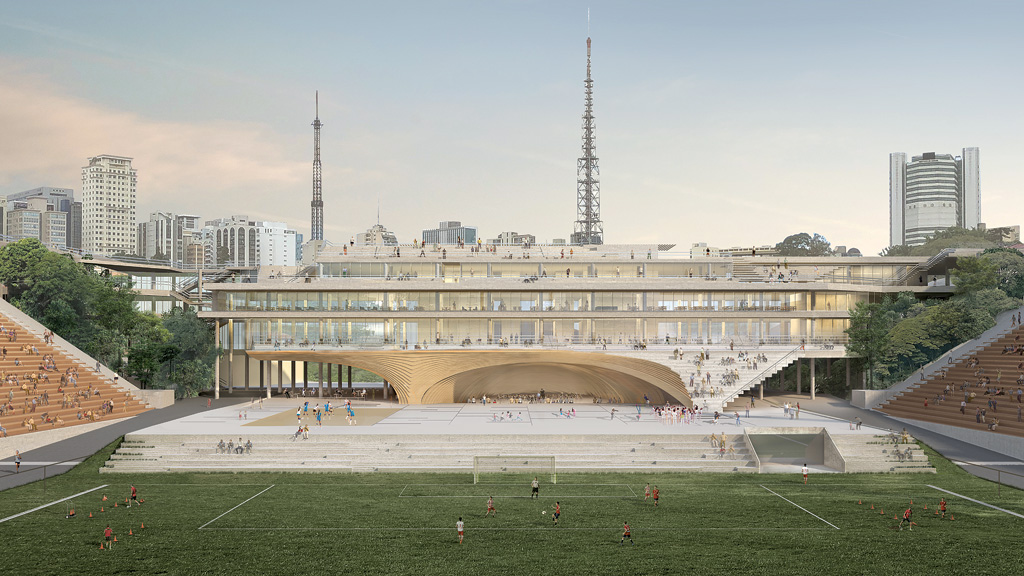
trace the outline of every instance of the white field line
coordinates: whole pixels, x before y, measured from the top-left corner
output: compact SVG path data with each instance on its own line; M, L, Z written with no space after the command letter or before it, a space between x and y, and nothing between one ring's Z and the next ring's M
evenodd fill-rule
M568 484L550 485L556 487L545 491L544 497L571 498L614 499L637 497L636 493L628 484L612 483L604 484ZM590 487L593 486L613 486L626 488L630 493L619 496L599 495L590 496L584 495L562 495L560 490L556 492L555 496L551 496L550 492L557 489L579 487ZM455 495L406 495L405 491L411 486L459 488L463 485L447 484L405 484L397 497L404 498L481 498L484 495L467 495L463 494ZM522 486L522 483L499 483L487 484L481 483L476 486ZM498 498L510 499L515 498L532 498L532 495L525 495L516 494L512 495L499 495Z
M553 496L545 493L544 498L556 498L567 499L571 498L584 499L614 499L633 498L629 495L617 496L582 496L557 494ZM462 498L484 498L484 495L406 495L398 497L405 498L447 498L451 499ZM527 495L499 495L495 498L510 499L529 499L533 497Z
M384 532L407 531L454 531L454 527L396 527L392 526L382 527L336 527L220 527L206 528L205 531L248 531L252 532L271 531L310 531L314 532L329 531L380 531ZM592 527L476 527L467 526L467 532L490 531L527 531L552 530L560 532L568 530L575 531L592 531L607 532L617 535L621 535L621 528ZM674 532L735 531L739 528L734 526L730 527L654 528L638 529L633 525L633 532L656 532L669 531ZM743 531L771 531L775 532L804 531L821 531L821 528L782 528L760 527L743 527Z
M840 528L817 515L804 508L766 487L761 484L761 488L788 502L794 506L813 516L837 530Z
M65 498L51 502L35 508L1 519L0 520L0 524L19 517L48 507L83 495L106 487L109 485L102 485L95 488L81 492Z
M271 485L258 493L232 508L210 521L203 525L199 527L199 530L203 530L207 526L209 525L248 502L264 493L276 485Z
M942 492L964 499L989 508L1020 518L1024 518L1024 515L1001 508L975 499L950 491L931 485L926 485L929 487Z

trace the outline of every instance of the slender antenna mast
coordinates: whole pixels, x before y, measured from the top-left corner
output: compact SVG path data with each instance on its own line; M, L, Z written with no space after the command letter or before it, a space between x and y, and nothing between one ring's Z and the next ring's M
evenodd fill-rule
M318 90L315 95L315 119L312 125L314 129L313 186L313 198L311 202L311 240L323 240L323 212L322 189L322 172L320 156L320 131L322 124L319 119L318 114Z
M599 245L604 243L603 226L600 216L600 173L596 151L595 118L593 114L593 81L591 75L591 38L587 36L587 70L585 82L585 109L582 118L582 155L578 158L577 171L577 216L571 240L571 244L584 245ZM589 7L588 9L588 32L589 30Z

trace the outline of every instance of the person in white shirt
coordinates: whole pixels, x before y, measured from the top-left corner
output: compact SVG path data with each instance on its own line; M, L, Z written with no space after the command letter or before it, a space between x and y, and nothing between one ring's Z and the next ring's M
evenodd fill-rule
M459 539L459 543L462 545L464 536L464 522L460 516L456 524L457 531Z

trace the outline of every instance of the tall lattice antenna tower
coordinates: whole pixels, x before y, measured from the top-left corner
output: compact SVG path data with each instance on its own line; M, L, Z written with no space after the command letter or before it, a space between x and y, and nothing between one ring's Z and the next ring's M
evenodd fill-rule
M318 114L318 90L316 93L316 115L312 125L314 129L313 185L313 198L311 202L311 209L312 213L311 222L311 240L323 240L323 212L322 189L322 172L320 156L320 131L322 124L319 119Z
M587 73L585 83L585 109L582 119L583 140L582 147L582 156L578 159L577 200L577 218L575 222L575 230L571 237L571 244L603 244L603 224L600 217L600 173L596 154L595 133L595 122L593 112L593 81L591 77L591 37L587 37Z

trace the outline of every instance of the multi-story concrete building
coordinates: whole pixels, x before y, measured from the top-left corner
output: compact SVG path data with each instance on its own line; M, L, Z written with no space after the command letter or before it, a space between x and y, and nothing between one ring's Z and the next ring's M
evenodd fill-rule
M459 243L470 244L476 244L478 236L476 227L468 226L463 226L461 222L457 221L443 221L439 223L439 227L434 229L426 229L422 231L421 240L424 244L454 245Z
M20 201L35 198L41 198L46 200L47 210L67 213L66 223L67 231L66 239L67 247L74 249L81 249L81 243L82 215L81 202L75 202L73 190L69 188L39 187L31 190L9 195L6 200L13 201Z
M382 225L377 223L363 233L356 235L355 240L355 244L359 246L398 246L398 240L394 233L389 231Z
M961 156L931 152L913 157L908 164L905 153L890 153L890 245L904 245L915 246L924 244L927 238L939 231L956 226L970 229L978 227L980 216L980 184L978 148L964 148Z
M149 220L138 224L138 255L151 259L156 258L165 259L175 263L183 263L186 258L187 247L192 244L201 244L199 216L176 214L161 212L150 213Z
M906 290L937 298L952 292L947 279L937 283L933 273L947 275L954 255L928 269L927 257L825 257L789 258L781 280L777 257L670 258L662 256L657 245L603 246L579 252L572 258L538 246L511 260L503 254L449 246L445 251L411 250L384 257L373 247L326 247L318 254L315 271L300 279L267 269L245 282L219 283L207 286L214 294L212 310L202 315L217 321L219 343L227 349L219 368L233 386L248 385L250 374L293 372L295 362L329 362L359 366L383 375L405 402L452 402L498 389L473 388L501 375L483 368L510 347L524 350L512 361L559 373L555 380L607 358L601 354L643 358L673 367L662 375L677 379L694 371L692 363L672 365L673 347L736 346L735 350L772 347L776 356L810 354L841 356L853 306ZM619 377L603 371L587 384L592 395ZM579 361L567 358L575 349L597 353ZM641 385L613 395L634 400ZM523 386L538 386L538 380L524 376ZM643 379L636 367L622 369ZM273 370L253 360L275 362ZM578 368L557 368L571 361ZM465 374L455 374L465 364Z
M137 254L136 203L137 170L132 167L132 158L109 155L88 158L88 165L82 168L82 249L87 252L101 254Z
M496 245L508 246L523 245L531 245L536 244L536 239L535 235L529 234L520 234L516 232L501 232L497 238L489 240L487 244Z
M62 249L67 247L67 213L55 210L53 205L44 198L38 197L33 197L22 200L8 201L7 208L5 212L5 234L15 240L34 237L49 246Z
M219 267L295 266L296 231L288 228L286 223L250 220L246 215L236 215L231 217L208 221L199 233L207 244L204 251L207 259L206 266Z

